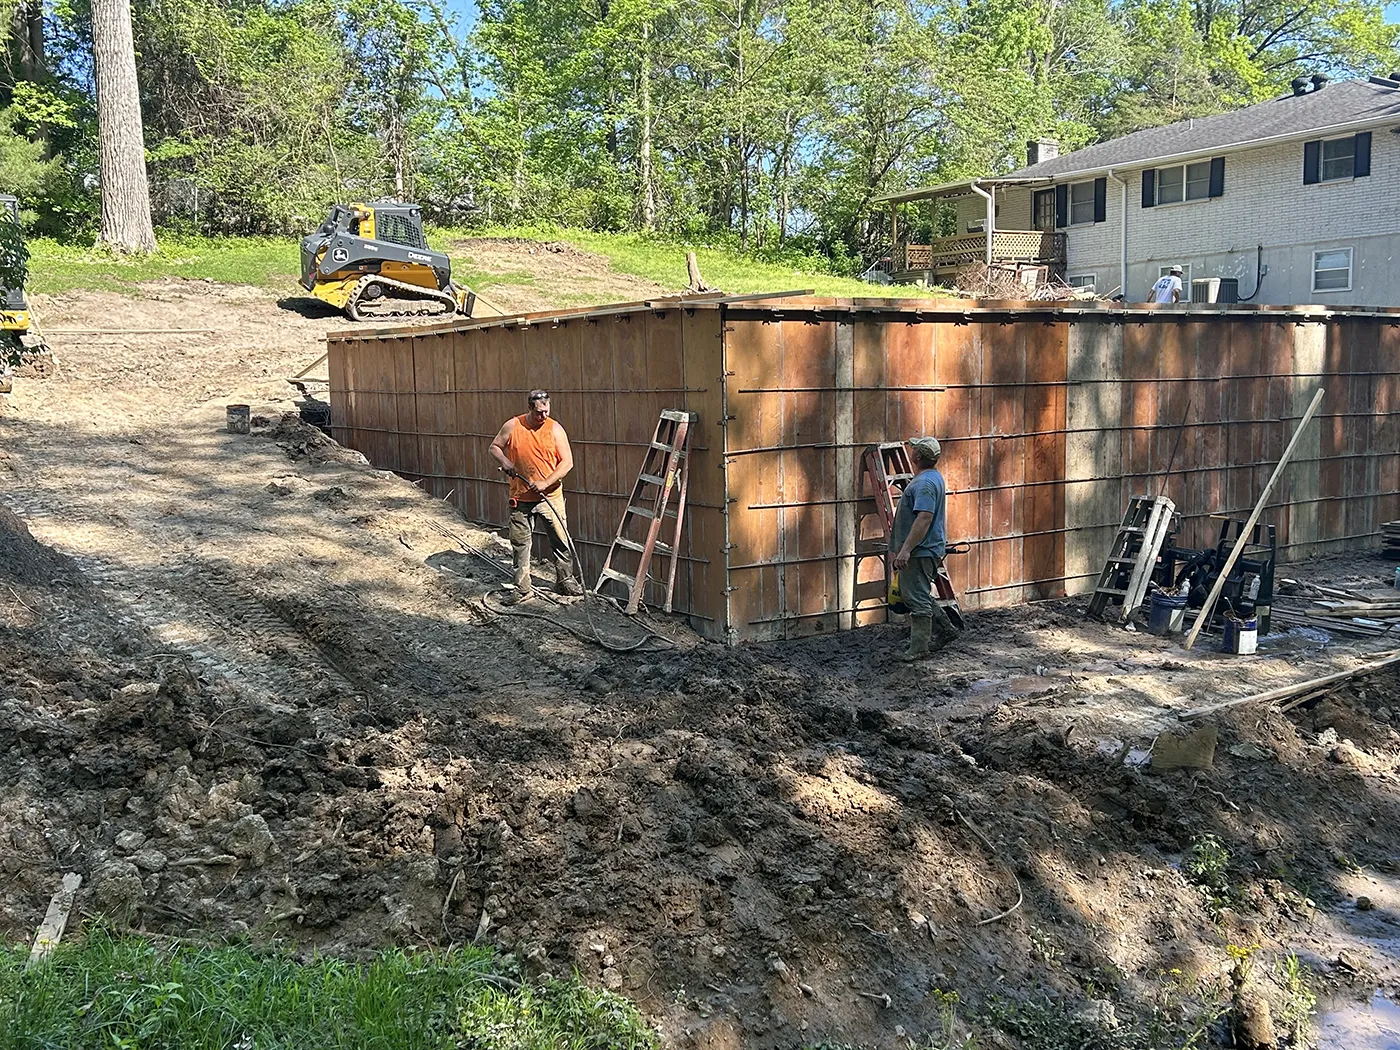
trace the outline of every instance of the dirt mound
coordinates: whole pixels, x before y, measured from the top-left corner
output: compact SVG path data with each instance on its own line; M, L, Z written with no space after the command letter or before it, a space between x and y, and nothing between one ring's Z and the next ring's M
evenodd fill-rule
M294 460L307 460L315 465L333 462L365 464L366 460L362 454L352 449L345 448L317 427L305 421L299 412L286 412L276 419L258 415L251 420L251 433L272 439L287 452L288 457Z
M71 587L79 583L73 560L35 541L26 523L0 502L0 578L23 584L38 585L57 584Z

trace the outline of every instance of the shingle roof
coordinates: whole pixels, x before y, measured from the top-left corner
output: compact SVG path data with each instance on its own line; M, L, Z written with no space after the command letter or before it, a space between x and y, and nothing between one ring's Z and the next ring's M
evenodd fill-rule
M1391 116L1400 124L1400 83L1373 79L1340 81L1298 96L1290 94L1228 113L1138 131L1017 170L1009 177L1060 177L1111 167L1144 165L1161 158L1232 147L1259 140L1314 132L1325 134L1329 129L1369 120L1382 121Z

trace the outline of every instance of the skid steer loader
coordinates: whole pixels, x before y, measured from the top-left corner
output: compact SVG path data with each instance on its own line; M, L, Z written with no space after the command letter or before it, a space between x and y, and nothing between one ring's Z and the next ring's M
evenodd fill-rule
M30 309L23 287L7 287L0 281L0 395L11 391L13 368L27 362L37 363L47 360L51 363L51 355ZM7 228L0 232L0 254L9 250L10 237L18 238L19 210L17 197L0 194L0 226ZM15 247L23 249L22 241L14 240Z
M420 207L403 202L383 200L367 203L336 204L321 228L301 241L301 285L315 297L343 311L352 320L389 319L427 314L471 314L476 301L473 292L452 282L449 257L429 249L424 236Z

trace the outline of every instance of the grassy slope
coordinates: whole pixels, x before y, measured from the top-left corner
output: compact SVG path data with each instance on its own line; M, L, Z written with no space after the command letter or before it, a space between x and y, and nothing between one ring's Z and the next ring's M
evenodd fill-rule
M79 945L63 945L50 961L26 970L26 951L0 949L0 1050L106 1047L121 1050L169 1047L185 1050L225 1050L229 1047L319 1050L451 1050L469 1045L529 1050L655 1050L656 1038L629 1003L608 993L591 991L574 979L524 985L500 973L490 952L468 948L433 954L384 953L364 965L315 956L304 963L282 953L231 946L156 945L134 938L115 940L99 930Z
M299 260L295 239L166 237L162 238L160 251L147 259L123 259L91 249L39 238L31 242L30 292L56 295L81 288L135 293L140 283L170 277L260 286L296 295ZM888 287L756 261L727 250L701 247L695 249L706 282L733 294L809 289L828 296L885 296L893 294L920 294L921 290L903 286L896 292ZM563 240L607 258L614 271L650 279L676 290L686 287L685 244L632 234L608 234L577 230L536 230L494 229L485 235L545 241ZM454 276L484 294L493 284L519 280L521 275L478 272L466 267ZM480 234L466 231L433 230L429 239L434 246Z

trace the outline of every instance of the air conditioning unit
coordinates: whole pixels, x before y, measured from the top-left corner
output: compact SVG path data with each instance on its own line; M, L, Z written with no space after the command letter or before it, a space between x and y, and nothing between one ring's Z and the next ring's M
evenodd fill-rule
M1239 303L1239 283L1237 278L1210 277L1191 280L1191 301L1199 303Z

